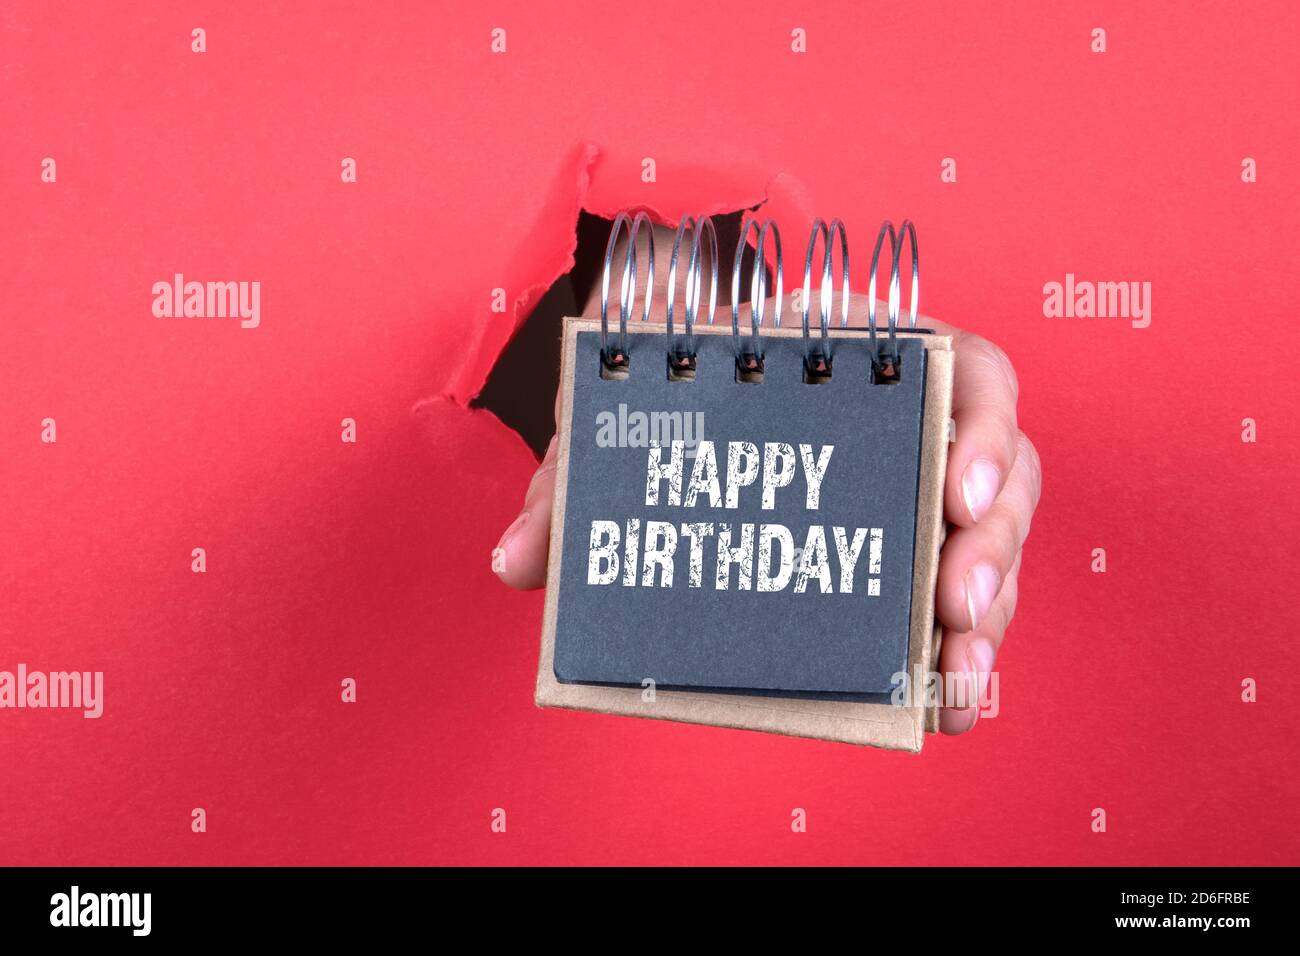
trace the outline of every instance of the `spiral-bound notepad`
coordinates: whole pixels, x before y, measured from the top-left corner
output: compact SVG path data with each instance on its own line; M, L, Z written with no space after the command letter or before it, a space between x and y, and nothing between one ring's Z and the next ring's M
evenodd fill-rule
M848 329L847 237L842 224L815 222L805 267L803 309L792 327L782 323L780 237L773 222L745 224L733 273L731 326L700 323L704 259L714 267L707 316L715 315L717 244L708 218L682 220L671 260L667 325L632 319L638 283L652 289L654 275L636 276L636 237L648 220L618 218L607 251L601 321L565 319L559 454L543 646L536 694L539 704L752 728L917 750L927 718L921 687L936 651L933 609L952 368L949 338L914 329L917 280L915 229L882 227L872 264L872 298L883 239L889 237L892 261L887 329ZM900 240L911 240L913 318L898 329ZM756 235L751 315L742 324L738 305L740 266L751 228ZM620 228L631 231L615 318L609 313L610 268ZM836 238L844 261L840 323L832 322L831 257ZM819 316L808 316L814 254L819 237L823 247ZM769 300L765 250L775 250L775 296ZM685 302L675 309L678 265L686 264Z

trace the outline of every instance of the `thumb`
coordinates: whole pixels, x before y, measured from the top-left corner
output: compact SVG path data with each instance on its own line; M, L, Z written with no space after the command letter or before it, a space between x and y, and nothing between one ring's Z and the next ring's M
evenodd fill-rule
M529 485L521 513L506 530L492 554L492 567L503 582L515 589L533 589L543 587L546 582L552 504L556 477L558 436L552 438L546 453Z

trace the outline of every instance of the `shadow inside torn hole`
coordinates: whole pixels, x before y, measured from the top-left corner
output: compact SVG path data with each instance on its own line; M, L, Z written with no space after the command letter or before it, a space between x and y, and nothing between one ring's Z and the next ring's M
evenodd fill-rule
M582 211L575 226L576 244L573 269L558 278L538 301L495 362L481 391L471 402L471 407L487 409L522 438L540 459L555 432L554 407L560 376L560 354L563 317L581 315L590 296L599 296L606 244L614 222ZM730 307L731 272L744 214L750 209L712 216L719 240L719 311ZM672 234L665 243L660 232L656 237L656 286L664 287L672 248ZM618 293L622 272L622 257L616 255L611 273L609 318L612 326L617 326ZM748 303L753 269L752 254L742 262L739 302ZM689 248L679 253L677 303L683 301ZM662 321L665 300L661 292L655 292L655 317ZM705 262L702 300L707 304L709 268ZM663 368L657 363L654 372L662 374ZM715 321L725 321L721 314Z

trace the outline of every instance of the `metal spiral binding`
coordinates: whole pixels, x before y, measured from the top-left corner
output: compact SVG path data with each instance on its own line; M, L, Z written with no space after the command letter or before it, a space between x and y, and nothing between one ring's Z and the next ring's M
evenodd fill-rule
M768 282L766 273L765 240L770 230L775 248L775 268L774 327L780 326L783 292L783 259L779 230L774 220L767 218L760 226L757 220L748 218L742 226L733 267L732 282L732 319L734 350L738 376L751 376L756 381L763 371L763 349L759 330L765 313ZM739 329L739 300L741 267L751 226L757 235L750 297L752 330L750 340L750 352L743 351Z
M898 259L902 253L901 238L908 234L911 239L911 302L908 329L917 329L917 312L920 290L920 261L917 255L917 230L910 220L905 220L898 233L894 233L893 222L886 220L880 224L880 232L876 237L876 246L871 255L871 284L867 291L867 325L871 335L871 373L886 382L898 376L898 311L901 296L898 287ZM888 233L891 264L889 268L889 349L880 349L876 343L876 275L880 262L880 248Z
M635 302L637 283L636 256L637 239L641 226L645 224L649 255L642 322L649 318L653 299L655 258L653 226L647 214L641 211L631 220L626 212L619 212L612 226L605 254L601 298L601 360L606 369L627 371L629 363L627 321ZM608 322L607 313L612 260L619 235L624 225L628 227L629 239L620 292L619 329L619 341L617 349L611 351L608 342Z
M890 313L895 324L898 318L900 303L899 268L902 237L909 234L912 270L909 309L909 330L915 330L918 315L919 275L918 242L915 228L911 220L904 220L899 232L899 246L895 249L892 261L889 305Z
M766 313L769 285L766 267L766 251L769 233L774 250L773 328L780 328L783 304L783 254L779 228L774 220L748 218L742 224L733 266L731 289L733 347L738 381L761 382L764 356L761 328ZM697 351L695 327L702 298L703 274L702 238L708 233L711 273L708 320L712 325L717 306L719 280L718 237L711 217L683 215L679 223L670 259L667 298L667 354L670 379L694 376ZM900 362L897 334L901 309L900 265L905 238L912 257L908 328L915 331L919 306L919 263L917 231L911 220L904 220L898 231L888 219L881 224L871 258L868 292L868 324L873 382L892 382L898 379ZM626 375L630 360L626 322L634 309L638 285L636 248L642 225L645 229L649 255L642 321L649 320L653 302L655 259L653 225L647 213L617 214L606 246L601 294L601 361L605 370ZM829 334L834 295L833 260L837 235L843 268L840 298L840 328L848 328L851 293L847 231L843 221L833 218L829 224L819 218L814 221L806 253L801 311L805 381L829 380L833 361L833 342ZM611 349L608 325L609 286L615 249L624 226L629 236L620 290L618 343ZM739 318L740 274L751 228L756 236L750 292L751 328L746 341L742 341ZM890 273L887 306L887 339L880 340L876 321L878 272L885 237L890 241ZM692 235L684 295L685 337L679 343L674 323L678 266L687 230ZM810 331L812 269L818 238L822 240L822 279L819 305L820 337L814 344Z
M702 284L701 237L708 230L711 268L711 288L708 313L708 323L713 324L717 303L719 276L719 260L717 234L711 218L707 216L693 217L683 214L676 235L670 261L667 296L667 345L669 376L674 379L693 376L696 366L696 349L694 326L698 316ZM687 272L684 307L686 332L683 347L679 349L674 328L674 310L677 270L681 245L688 228L692 232L691 248Z
M832 274L834 238L838 232L843 272L841 296L841 328L848 328L850 297L850 264L846 229L840 219L833 219L829 226L819 218L814 221L806 255L801 315L804 346L804 362L806 377L828 377L832 371L833 348L829 333L829 327L833 290ZM817 351L810 349L809 320L813 257L819 236L823 239L822 278L820 300L821 339Z
M899 359L896 334L901 302L899 268L902 249L901 238L909 236L912 265L912 277L909 310L909 329L915 329L919 303L919 268L918 245L915 227L910 220L905 220L896 234L892 222L886 220L881 226L873 253L868 294L868 320L872 354L873 374L888 380L898 375ZM876 332L876 290L879 259L885 235L889 236L891 247L891 265L888 307L888 349L878 347Z

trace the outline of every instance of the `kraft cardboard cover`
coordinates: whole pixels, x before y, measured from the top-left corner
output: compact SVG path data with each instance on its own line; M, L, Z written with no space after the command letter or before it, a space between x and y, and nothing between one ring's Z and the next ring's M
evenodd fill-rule
M656 688L651 701L641 688L560 683L554 669L556 625L559 609L559 584L563 567L564 518L567 505L573 398L578 333L599 330L599 322L569 317L564 325L558 465L550 544L548 583L535 698L537 705L761 731L916 752L920 751L925 730L937 730L937 712L919 702L911 706L678 690ZM919 468L912 588L912 612L908 646L908 675L929 674L939 644L934 617L934 591L943 532L943 482L949 432L953 364L950 337L902 332L902 337L922 342L927 351L928 365ZM629 324L629 335L664 336L664 325ZM730 329L722 326L696 326L700 335L730 335ZM763 336L781 338L802 335L797 329L767 329Z

